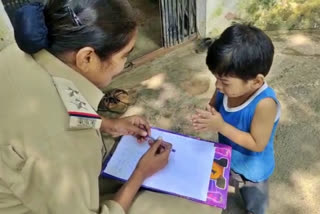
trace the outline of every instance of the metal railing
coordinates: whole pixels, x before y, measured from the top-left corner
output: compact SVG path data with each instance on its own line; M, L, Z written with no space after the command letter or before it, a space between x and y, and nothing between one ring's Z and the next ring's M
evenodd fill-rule
M196 0L160 0L160 6L162 25L163 46L168 47L176 45L181 43L196 33L197 33L196 18Z

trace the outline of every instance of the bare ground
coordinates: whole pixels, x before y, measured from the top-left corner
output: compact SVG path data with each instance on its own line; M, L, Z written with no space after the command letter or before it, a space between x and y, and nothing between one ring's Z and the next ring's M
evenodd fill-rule
M270 32L269 34L273 40L276 48L275 60L271 71L267 79L268 84L275 89L282 106L282 114L275 141L276 169L270 181L270 205L268 213L275 214L320 214L320 208L320 87L320 31L293 31L291 32ZM124 74L115 79L111 87L123 88L136 92L138 101L127 111L126 115L138 114L143 115L155 126L191 135L199 136L206 139L217 140L217 135L213 133L198 133L193 130L189 119L196 107L203 108L211 97L214 90L214 84L215 80L208 70L205 64L205 53L197 54L193 43ZM242 213L242 203L240 198L234 194L230 187L228 209L223 213ZM218 209L215 213L221 213Z

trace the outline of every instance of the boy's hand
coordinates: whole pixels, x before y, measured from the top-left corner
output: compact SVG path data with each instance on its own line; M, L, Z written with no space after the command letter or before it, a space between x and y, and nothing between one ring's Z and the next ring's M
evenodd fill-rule
M220 113L218 112L212 107L208 104L206 108L206 110L202 110L198 109L196 110L196 114L192 116L192 121L194 129L198 131L214 131L221 132L225 124L225 123Z

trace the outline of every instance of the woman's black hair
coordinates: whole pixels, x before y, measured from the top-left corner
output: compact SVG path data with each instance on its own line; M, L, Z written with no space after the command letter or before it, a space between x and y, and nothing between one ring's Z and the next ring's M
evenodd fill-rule
M133 11L128 1L126 0L74 0L70 1L60 0L49 0L44 9L45 22L48 29L48 35L49 45L48 50L54 54L58 54L68 51L75 51L87 46L92 47L100 58L107 58L127 45L130 40L137 25ZM78 19L79 23L75 23L74 17L70 13L70 9Z
M255 78L258 74L267 75L272 65L274 52L274 47L270 38L261 30L253 26L241 24L235 24L225 30L218 39L214 41L208 50L208 54L206 60L208 66L212 73L221 76L234 76L246 80Z
M45 48L55 55L70 51L76 51L84 47L92 47L100 58L106 59L126 46L132 38L135 29L137 25L134 12L127 0L48 0L45 2L38 1L25 5L17 11L15 22L15 35L17 43L22 50L31 54Z

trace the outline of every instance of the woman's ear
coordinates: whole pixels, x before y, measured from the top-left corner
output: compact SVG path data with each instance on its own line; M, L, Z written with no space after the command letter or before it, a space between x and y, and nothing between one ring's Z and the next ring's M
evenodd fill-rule
M87 73L97 69L97 67L100 67L100 63L101 63L99 58L96 54L93 48L89 47L85 47L78 50L77 54L76 52L75 62L76 60L75 64L79 71L83 73Z

